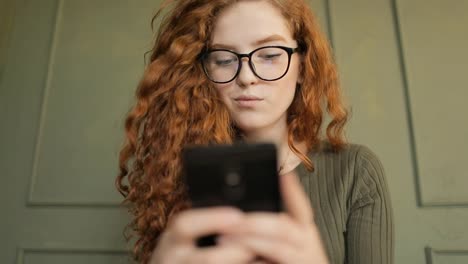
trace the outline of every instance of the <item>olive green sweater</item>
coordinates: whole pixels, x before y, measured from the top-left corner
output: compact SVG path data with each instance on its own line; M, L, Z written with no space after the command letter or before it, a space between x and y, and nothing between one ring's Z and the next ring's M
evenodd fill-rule
M392 210L387 185L382 166L378 158L367 147L351 144L339 152L333 152L328 145L324 144L320 150L313 151L309 156L315 167L315 172L309 172L302 163L296 168L297 172L314 209L315 221L319 229L331 263L336 264L388 264L393 263L394 255L394 234Z

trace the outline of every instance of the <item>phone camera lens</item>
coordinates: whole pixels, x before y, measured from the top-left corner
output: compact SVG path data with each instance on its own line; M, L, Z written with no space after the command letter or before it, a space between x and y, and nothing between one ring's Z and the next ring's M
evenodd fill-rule
M229 186L234 187L239 185L241 181L241 176L236 172L230 172L225 176L226 184Z
M235 170L231 170L225 174L225 183L224 194L227 200L235 204L241 200L243 199L244 193L244 189L242 176L239 172Z

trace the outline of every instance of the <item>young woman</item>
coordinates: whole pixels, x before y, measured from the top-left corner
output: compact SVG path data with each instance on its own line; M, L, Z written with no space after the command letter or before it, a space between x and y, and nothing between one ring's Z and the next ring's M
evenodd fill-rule
M117 180L118 188L131 208L134 218L130 225L138 239L134 247L135 258L143 263L393 263L393 226L390 202L381 164L372 152L366 147L345 143L343 129L347 119L347 112L341 100L336 68L329 47L305 0L175 0L166 2L173 7L163 21L151 55L151 59L137 90L137 103L126 119L127 142L120 154L120 173ZM273 142L277 145L281 188L286 209L286 213L244 213L232 208L190 209L184 184L180 178L182 149L189 144L228 144L239 140L250 142ZM218 243L215 247L199 248L195 245L196 238L213 233L221 234ZM327 113L330 121L324 125Z

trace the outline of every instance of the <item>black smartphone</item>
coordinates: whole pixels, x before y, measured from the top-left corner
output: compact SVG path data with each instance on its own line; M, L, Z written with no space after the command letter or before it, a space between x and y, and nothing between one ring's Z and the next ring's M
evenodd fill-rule
M246 212L261 211L277 212L282 211L282 200L280 195L277 165L277 151L274 144L243 144L225 145L197 146L185 148L183 154L183 173L188 192L193 208L217 206L234 206ZM207 246L215 244L215 236L208 236L200 239L197 244L201 246Z

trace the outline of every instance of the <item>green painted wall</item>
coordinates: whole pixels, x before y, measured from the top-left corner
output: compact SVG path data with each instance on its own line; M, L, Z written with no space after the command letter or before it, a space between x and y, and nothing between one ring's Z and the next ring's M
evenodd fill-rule
M143 54L150 48L151 36L149 21L160 1L88 0L73 1L67 0L0 0L0 169L4 184L0 196L3 206L0 221L0 263L128 263L122 231L129 218L118 205L120 198L112 184L117 171L117 155L122 142L122 121L133 99L133 92L144 67ZM468 96L465 78L468 65L467 2L456 0L435 1L411 0L312 0L311 4L318 16L324 30L332 40L347 100L354 110L348 133L351 141L368 145L378 154L385 166L395 214L396 232L396 263L420 263L449 264L468 263L468 179L464 165L468 163L467 148L468 123L464 102Z

